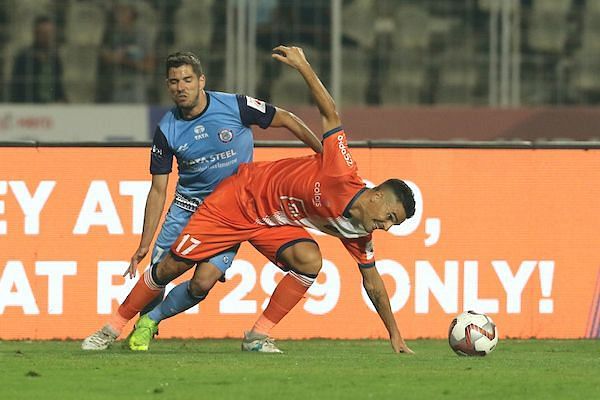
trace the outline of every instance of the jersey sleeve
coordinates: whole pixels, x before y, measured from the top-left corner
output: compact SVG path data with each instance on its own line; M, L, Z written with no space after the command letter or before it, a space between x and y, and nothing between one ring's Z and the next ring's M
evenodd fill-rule
M371 233L370 235L354 239L340 238L344 246L358 264L359 268L369 268L375 266L375 258Z
M274 106L270 104L252 97L238 94L236 95L242 123L246 126L257 125L264 129L270 126L276 111Z
M172 170L173 156L174 156L173 152L164 134L158 126L155 131L151 152L150 168L150 172L152 175L169 174Z
M346 135L342 127L338 127L326 132L323 136L323 151L321 155L322 159L322 172L330 176L356 175L358 170L347 143Z

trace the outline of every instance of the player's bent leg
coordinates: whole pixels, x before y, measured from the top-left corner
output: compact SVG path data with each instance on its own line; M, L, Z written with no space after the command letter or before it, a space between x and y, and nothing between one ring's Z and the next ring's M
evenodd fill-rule
M185 281L174 287L168 294L165 299L146 315L155 322L159 323L163 320L185 311L202 301L207 296L193 296L189 289L190 281Z
M153 249L152 255L152 259L150 268L153 268L153 266L159 264L166 256L169 252L170 244L167 246L159 246L158 241L163 233L165 227L163 226L161 233ZM165 289L163 288L161 292L140 311L140 316L145 314L149 312L161 302L165 295Z
M128 343L130 349L136 351L145 351L149 349L152 338L156 335L160 321L180 313L197 304L205 298L214 285L222 276L225 270L230 266L237 249L237 247L210 259L216 263L206 262L198 263L192 280L184 282L172 289L164 300L150 312L142 316L138 321Z
M148 313L148 316L154 321L158 323L162 320L183 312L188 309L197 304L205 298L208 290L203 291L195 287L192 291L192 281L187 281L178 285L170 291L167 297ZM210 260L198 263L197 268L198 279L205 279L199 276L202 273L220 275L218 281L224 281L224 272L231 266L240 245L236 246L210 258ZM209 277L210 281L215 277Z
M144 272L143 279L139 280L118 310L117 314L117 318L113 319L111 324L114 328L116 324L120 323L119 329L122 329L125 324L141 311L143 307L159 295L168 283L185 272L195 265L193 261L176 258L170 253L158 264L154 265Z
M139 312L140 316L147 314L149 312L159 305L165 297L165 290L163 287L163 290L149 303Z
M129 349L135 351L148 351L151 341L158 331L158 325L161 320L179 313L196 304L207 296L210 290L222 275L221 271L213 265L209 263L202 263L196 267L196 271L192 280L179 285L171 291L165 300L149 313L144 315L136 322L134 331L129 340Z
M123 303L112 316L108 324L84 339L81 346L83 350L103 350L109 347L121 333L126 323L130 320L147 304L159 294L167 283L192 267L194 263L189 261L186 263L168 256L162 261L153 267L146 270L143 275L138 281Z
M182 209L173 202L170 207L166 215L165 220L157 237L152 252L151 265L157 264L164 259L169 252L170 248L178 237L183 229L187 224L190 217L194 212ZM156 307L165 297L164 289L160 294L140 311L140 316L146 314Z
M152 259L150 268L152 268L163 260L169 252L170 245L166 246L166 247L158 245L158 238L157 240L157 244L154 246L152 254ZM140 311L140 316L145 314L149 312L161 302L165 295L165 289L163 288L161 292ZM163 232L165 227L163 225L163 229L161 231L161 235ZM160 240L160 234L159 237Z
M225 271L222 270L212 263L206 262L200 265L196 268L193 276L189 284L188 290L191 296L199 298L203 298L207 296L209 292L216 283L223 275Z
M303 239L295 241L291 244L279 250L277 256L277 264L283 268L287 268L299 274L310 276L317 276L322 267L322 255L316 242L311 239Z
M158 264L153 264L143 275L144 280L147 280L146 273L148 273L150 278L157 284L155 293L153 298L138 310L137 307L131 311L120 307L116 316L113 320L117 319L117 321L112 323L115 324L120 320L127 322L139 312L140 316L145 314L159 304L163 300L165 292L165 286L158 283L162 281L158 277ZM135 330L135 326L122 343L122 347L127 348L129 347L131 338ZM122 314L126 314L126 318L120 318ZM177 274L171 272L174 277ZM151 306L153 307L148 310L147 309ZM127 298L123 304L124 305L127 300ZM129 317L132 313L133 315Z
M180 284L171 290L165 299L156 307L147 314L153 321L158 322L182 312L197 304L205 298L210 288L200 288L196 280L191 280ZM212 282L215 278L211 275L219 276L219 281L221 281L225 271L230 267L235 256L239 246L235 247L217 255L212 257L209 261L199 263L196 268L197 280L207 281ZM200 276L202 274L208 275L208 277Z
M298 242L288 247L279 254L277 261L278 264L289 271L278 284L273 293L267 307L262 314L263 318L259 318L252 331L266 334L286 315L290 312L293 307L303 298L305 294L316 278L322 266L322 257L318 245L313 241Z
M307 290L311 286L322 266L322 257L317 244L311 238L300 241L294 241L277 252L277 264L288 270L288 274L280 281L275 290L266 309L256 322L251 331L245 332L241 350L269 353L277 353L281 352L275 345L273 340L267 336L270 331L304 296Z
M174 239L166 246L160 246L161 237L162 235L162 242L165 242L165 234L167 221L165 221L165 224L161 230L161 231L152 252L152 259L150 268L159 263L168 254L168 250ZM144 315L148 313L161 303L165 296L165 289L163 288L160 293L157 294L155 298L148 303L139 313L140 316ZM135 329L134 327L127 337L123 340L122 345L123 348L128 348L130 339ZM167 215L167 220L171 213L170 211Z

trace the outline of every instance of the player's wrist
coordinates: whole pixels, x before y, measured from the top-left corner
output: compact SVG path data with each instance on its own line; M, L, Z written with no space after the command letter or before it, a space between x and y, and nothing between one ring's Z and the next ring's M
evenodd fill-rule
M390 339L396 339L403 340L401 335L398 329L396 328L389 330Z
M313 71L313 70L309 62L305 60L297 63L296 68L302 73L309 73Z

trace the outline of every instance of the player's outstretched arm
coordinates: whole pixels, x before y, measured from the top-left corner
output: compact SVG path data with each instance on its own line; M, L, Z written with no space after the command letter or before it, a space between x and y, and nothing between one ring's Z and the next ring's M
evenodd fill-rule
M301 48L296 47L279 46L273 49L274 53L272 55L273 58L290 66L298 70L306 82L318 108L322 116L324 133L340 126L341 122L339 115L337 112L335 102L308 62Z
M363 280L363 286L388 331L390 338L390 342L395 353L415 354L406 344L400 333L390 306L389 298L382 279L375 266L370 268L360 268Z
M169 174L156 174L152 176L152 182L150 190L147 197L144 218L143 230L139 246L131 258L129 268L124 272L123 276L129 275L130 279L136 276L138 264L145 257L149 250L161 217L163 211L166 198L166 194Z

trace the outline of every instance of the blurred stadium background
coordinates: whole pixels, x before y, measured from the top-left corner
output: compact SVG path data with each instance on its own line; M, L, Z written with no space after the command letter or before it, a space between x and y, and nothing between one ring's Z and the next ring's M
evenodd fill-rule
M201 56L210 89L248 94L292 109L311 121L309 95L301 79L291 70L270 61L270 48L279 43L301 45L342 108L353 140L393 139L474 140L596 140L600 136L591 128L600 121L600 114L592 106L600 102L600 79L596 78L600 59L597 51L600 41L600 2L593 0L248 0L114 0L0 0L0 98L4 115L0 122L0 140L41 139L35 132L9 133L6 105L17 102L31 103L35 96L30 83L38 79L26 68L16 73L15 60L20 50L33 42L34 20L47 15L56 25L56 35L49 45L62 62L63 97L34 100L83 105L100 104L133 104L157 107L145 134L87 135L82 141L149 140L155 122L170 102L164 87L163 57L176 50L192 50ZM106 51L128 42L126 58L144 63L136 69L102 59ZM365 112L370 114L376 134L364 133ZM40 140L72 140L72 136L53 133ZM406 111L401 118L395 110L400 106Z
M600 41L600 2L593 0L306 0L159 0L117 1L83 0L0 0L0 66L3 84L0 97L5 104L11 100L10 85L14 58L18 50L32 42L34 19L42 15L49 16L57 25L56 39L52 44L64 63L63 79L68 101L74 104L99 102L98 90L111 82L112 76L98 68L100 53L116 23L113 14L132 7L136 29L143 34L145 49L157 61L144 75L147 91L137 102L168 105L163 88L163 57L171 51L187 49L197 52L203 59L211 88L246 93L281 104L302 105L309 102L306 90L296 75L271 63L268 54L275 43L292 43L304 46L338 100L345 106L368 105L391 106L484 106L499 107L588 105L600 102L600 80L596 78L600 59L597 52Z

